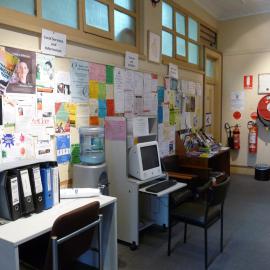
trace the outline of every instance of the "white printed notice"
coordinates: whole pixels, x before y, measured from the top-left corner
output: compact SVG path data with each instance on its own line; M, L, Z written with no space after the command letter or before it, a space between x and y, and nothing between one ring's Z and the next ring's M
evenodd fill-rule
M125 70L120 68L115 68L114 71L114 94L115 108L115 112L118 113L124 113L124 97L125 79Z
M233 91L235 92L231 92L231 110L234 111L240 111L244 110L244 101L245 103L244 96L245 98L244 94L246 94L242 91Z
M66 54L66 35L59 33L47 30L48 29L42 29L41 48L41 50L43 53L57 56L65 56Z
M89 98L89 89L88 91L89 85L89 75L88 62L81 61L77 60L71 60L71 69L70 67L71 73L71 98L72 102L85 103L87 103Z
M133 118L133 133L134 137L142 136L147 135L149 134L149 130L148 119L147 117L137 117Z
M169 73L168 71L169 76L173 78L178 79L178 66L174 64L170 63L169 64Z
M138 54L129 52L127 51L125 55L125 66L127 69L138 70Z

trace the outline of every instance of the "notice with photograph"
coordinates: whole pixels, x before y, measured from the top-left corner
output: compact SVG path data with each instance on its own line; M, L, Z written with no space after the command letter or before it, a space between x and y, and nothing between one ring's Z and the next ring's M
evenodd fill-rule
M46 55L37 53L36 56L36 83L37 91L39 92L43 92L52 93L54 89L55 83L55 57L50 55Z
M55 90L56 96L56 101L61 102L70 102L71 98L70 91L70 74L69 72L59 71L56 74L56 92Z
M19 62L17 64L13 74L11 78L10 79L9 84L6 90L7 93L16 93L35 94L36 76L36 56L35 52L24 50L13 48L6 47L6 51L16 56L17 57Z
M7 52L3 47L0 47L0 95L4 94L8 85L10 79L13 73L18 62L18 58L12 54Z
M71 74L71 98L72 102L80 103L84 103L88 102L89 96L89 91L88 87L89 83L89 73L88 62L81 61L73 59L72 61L71 59L71 66L70 70Z

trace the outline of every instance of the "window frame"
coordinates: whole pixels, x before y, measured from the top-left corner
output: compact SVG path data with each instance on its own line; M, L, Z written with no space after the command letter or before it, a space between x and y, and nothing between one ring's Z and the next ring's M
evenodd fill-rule
M201 63L201 55L200 32L200 22L196 17L180 7L180 6L169 0L162 0L162 2L164 2L172 7L173 11L173 29L170 29L162 25L162 31L170 32L173 36L173 52L172 57L166 55L162 55L162 59L164 64L166 64L170 62L172 62L176 64L180 64L180 63L187 67L189 67L192 69L196 69L196 70L200 69ZM198 46L198 64L195 64L188 62L188 43L192 43ZM188 19L190 18L197 22L198 27L197 32L197 41L194 40L188 37ZM183 16L185 17L185 35L180 34L176 30L176 13L178 13ZM177 37L181 38L185 40L185 48L186 56L184 56L177 54Z
M35 15L33 16L18 11L3 7L0 7L0 23L4 28L13 30L20 29L29 34L36 34L41 35L43 29L47 29L67 35L67 40L73 43L93 47L123 54L128 50L135 53L141 53L142 48L140 41L141 34L140 31L141 27L139 18L141 14L141 0L135 0L136 15L135 28L135 46L119 42L114 39L106 38L98 34L89 33L84 31L84 12L83 8L84 4L84 0L77 0L78 10L78 28L74 28L69 26L50 21L42 18L41 3L42 0L35 0ZM127 10L114 4L119 11L125 10L127 14ZM111 2L114 0L107 0Z

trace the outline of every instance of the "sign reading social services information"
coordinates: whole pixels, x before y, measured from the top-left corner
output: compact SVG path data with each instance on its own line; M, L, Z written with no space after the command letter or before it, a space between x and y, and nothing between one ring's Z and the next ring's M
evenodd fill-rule
M58 56L65 56L66 54L66 35L59 33L47 30L48 29L42 29L41 48L42 53Z

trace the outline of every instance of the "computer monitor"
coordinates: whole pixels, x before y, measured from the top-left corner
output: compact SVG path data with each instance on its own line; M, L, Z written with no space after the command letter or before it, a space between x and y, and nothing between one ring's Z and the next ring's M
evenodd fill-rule
M134 177L140 180L147 180L147 179L159 176L162 174L160 158L159 154L159 150L157 141L152 141L150 142L138 143L131 148L129 152L129 174Z

